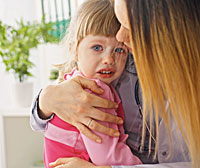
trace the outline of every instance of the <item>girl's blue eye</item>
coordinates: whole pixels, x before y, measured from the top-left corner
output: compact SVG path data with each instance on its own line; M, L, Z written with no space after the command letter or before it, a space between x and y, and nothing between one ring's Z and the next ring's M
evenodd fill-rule
M93 46L93 48L95 51L99 51L102 50L102 46L98 45L94 45L96 46Z
M120 53L124 53L126 51L122 48L117 48L116 47L115 52Z

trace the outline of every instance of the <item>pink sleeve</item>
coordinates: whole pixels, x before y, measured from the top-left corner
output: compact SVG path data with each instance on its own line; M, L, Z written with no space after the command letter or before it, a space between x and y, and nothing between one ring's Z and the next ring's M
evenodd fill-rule
M141 164L141 161L137 157L133 155L129 147L124 143L126 142L120 142L119 138L113 137L108 136L94 131L94 133L95 133L101 137L103 141L101 144L95 142L91 140L82 134L81 135L82 137L88 153L92 162L97 165L132 165ZM118 128L119 127L115 124L100 122L102 124L108 127L113 128L117 130ZM113 109L108 109L104 110L102 109L100 110L105 111L112 114L112 110L115 110ZM120 135L123 136L125 135Z

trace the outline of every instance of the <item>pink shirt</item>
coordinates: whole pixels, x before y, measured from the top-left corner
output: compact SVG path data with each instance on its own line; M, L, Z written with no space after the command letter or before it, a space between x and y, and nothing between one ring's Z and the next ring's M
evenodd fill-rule
M94 164L99 165L132 165L141 164L141 161L137 157L133 155L126 142L128 135L125 134L123 127L115 124L108 123L102 122L98 122L106 126L120 131L120 137L112 137L93 131L102 138L102 143L100 144L93 141L88 138L84 135L79 132L76 128L60 119L60 118L56 116L48 123L48 127L45 133L45 139L48 143L45 143L44 158L46 165L55 160L61 157L65 157L76 156L86 160L91 160ZM104 91L101 97L118 103L119 107L118 109L99 109L113 115L117 115L123 118L123 110L121 102L114 88L102 82L98 79L91 79L96 81L96 82ZM66 150L72 151L75 150L73 154L67 154L64 156L60 153L64 153L62 151L58 152L56 157L54 153L60 149L64 148L55 147L60 145L65 145ZM79 71L74 70L69 74L65 75L65 79L67 80L73 77L78 75L83 76ZM47 146L52 146L54 151L55 152L48 152L52 150ZM56 143L55 145L49 145L49 143ZM86 90L90 93L94 94L90 90ZM53 160L48 158L51 157L51 159L53 154Z

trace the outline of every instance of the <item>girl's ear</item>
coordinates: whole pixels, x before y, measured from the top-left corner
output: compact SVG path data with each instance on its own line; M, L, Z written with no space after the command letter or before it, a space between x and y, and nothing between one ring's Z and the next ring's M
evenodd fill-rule
M75 66L76 70L80 70L78 68L78 55L76 53L75 60Z
M75 60L77 63L78 61L78 55L76 51Z
M75 52L75 61L78 62L78 47L76 47Z
M75 53L76 51L75 56L74 62L75 60L75 66L76 70L80 70L78 68L78 51L77 50L79 49L76 49Z
M75 66L76 70L79 70L78 65L77 61L76 63L75 61Z

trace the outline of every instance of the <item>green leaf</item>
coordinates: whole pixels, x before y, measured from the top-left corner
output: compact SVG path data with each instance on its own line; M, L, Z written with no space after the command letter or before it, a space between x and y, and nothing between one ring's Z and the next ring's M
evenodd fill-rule
M29 71L32 67L36 66L30 60L30 49L35 48L37 48L39 44L44 43L54 43L58 42L58 39L51 35L50 32L55 30L52 23L45 23L43 17L40 23L34 22L28 22L24 23L23 19L20 19L20 21L16 21L17 25L16 27L4 24L0 20L0 55L2 59L2 63L4 63L6 72L7 71L14 72L17 79L21 82L25 80L29 77L31 77L34 75Z

